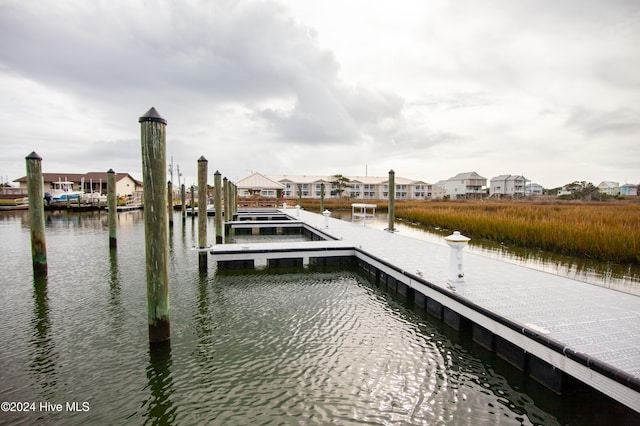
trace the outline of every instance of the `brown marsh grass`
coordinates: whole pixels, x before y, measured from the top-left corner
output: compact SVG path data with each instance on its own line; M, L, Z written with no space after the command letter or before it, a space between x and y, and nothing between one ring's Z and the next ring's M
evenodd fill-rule
M523 247L534 248L605 261L640 264L640 203L554 203L487 201L477 202L436 202L406 203L396 207L396 217L428 226L437 226L459 231L471 237L482 238L508 243Z
M618 263L640 264L640 202L605 202L597 203L553 201L549 202L528 201L396 201L395 217L426 226L457 230L472 238L482 238L523 247L538 249L597 260ZM330 210L349 209L352 202L363 202L358 200L327 198L324 206ZM302 207L319 211L320 200L305 199ZM373 200L365 202L377 204L379 211L387 211L387 200Z

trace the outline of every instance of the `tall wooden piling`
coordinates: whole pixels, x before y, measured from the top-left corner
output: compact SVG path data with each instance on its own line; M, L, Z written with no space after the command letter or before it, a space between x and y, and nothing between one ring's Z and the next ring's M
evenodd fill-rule
M172 182L168 180L167 185L167 206L168 218L169 226L173 228L173 189Z
M195 214L195 188L193 184L190 189L191 197L191 213L192 219L194 218Z
M181 215L183 224L186 220L186 189L184 184L182 184L181 187Z
M153 344L170 341L170 314L168 268L167 206L166 165L166 127L167 121L159 115L155 108L151 108L146 114L139 118L141 125L141 134L142 158L144 190L143 194L144 208L145 238L149 341Z
M198 181L198 244L200 249L205 249L207 242L207 186L208 162L204 156L201 156L198 160L198 171L197 173ZM207 251L199 251L199 271L207 271ZM193 186L192 188L192 199L193 197Z
M224 212L224 219L225 221L229 221L230 213L230 204L231 206L229 191L229 181L226 176L224 177L223 178L223 192L224 208L223 206Z
M324 202L324 197L325 187L324 183L321 183L320 186L320 211L321 213L325 211Z
M389 217L388 226L388 232L395 232L394 224L395 218L395 174L394 170L389 170L388 194L388 198L389 202L388 207L388 219Z
M44 196L42 169L41 165L42 159L37 153L33 152L26 157L28 197L30 218L30 225L32 256L32 262L34 277L41 277L47 275L46 239L45 238Z
M113 249L117 248L116 227L116 217L117 213L116 198L116 173L110 168L107 172L107 192L108 214L109 247Z
M214 174L214 192L215 222L215 226L216 244L222 244L223 240L222 233L222 183L221 174L218 170Z

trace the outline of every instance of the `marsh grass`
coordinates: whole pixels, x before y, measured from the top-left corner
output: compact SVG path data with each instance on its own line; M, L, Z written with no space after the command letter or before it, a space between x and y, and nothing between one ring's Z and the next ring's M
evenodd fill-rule
M569 202L501 201L396 201L395 217L426 226L457 230L473 238L481 238L515 245L608 262L631 264L640 264L640 202L605 202L599 203ZM330 198L325 200L325 208L332 210L350 210L351 203L360 201ZM319 212L320 200L304 199L302 207ZM377 205L377 212L387 211L387 200L366 201Z
M408 203L400 205L396 208L396 217L428 226L436 226L460 231L471 237L482 238L508 243L523 247L534 248L593 259L618 263L640 264L640 203L554 203L516 202L488 202L448 202Z

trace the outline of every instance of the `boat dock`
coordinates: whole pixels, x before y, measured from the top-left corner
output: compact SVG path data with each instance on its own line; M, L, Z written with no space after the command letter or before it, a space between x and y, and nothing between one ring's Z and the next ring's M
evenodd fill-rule
M464 253L464 282L452 282L448 278L451 249L446 246L368 227L360 221L353 223L295 209L280 210L290 221L324 236L325 240L290 243L260 243L216 245L207 249L221 267L261 267L339 262L346 258L356 259L364 274L374 283L392 293L403 296L456 330L472 329L473 340L557 393L563 393L567 376L571 376L640 413L640 297L596 286L590 284L467 252ZM231 227L283 227L281 219L270 224L268 219L260 223L230 222Z

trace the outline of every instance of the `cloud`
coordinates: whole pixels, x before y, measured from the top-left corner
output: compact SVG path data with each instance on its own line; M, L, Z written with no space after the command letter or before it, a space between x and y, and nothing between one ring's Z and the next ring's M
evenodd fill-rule
M636 134L640 131L640 111L629 108L619 108L615 110L607 111L597 111L581 107L575 107L566 122L567 126L574 127L589 135L598 135L605 134L622 136Z

